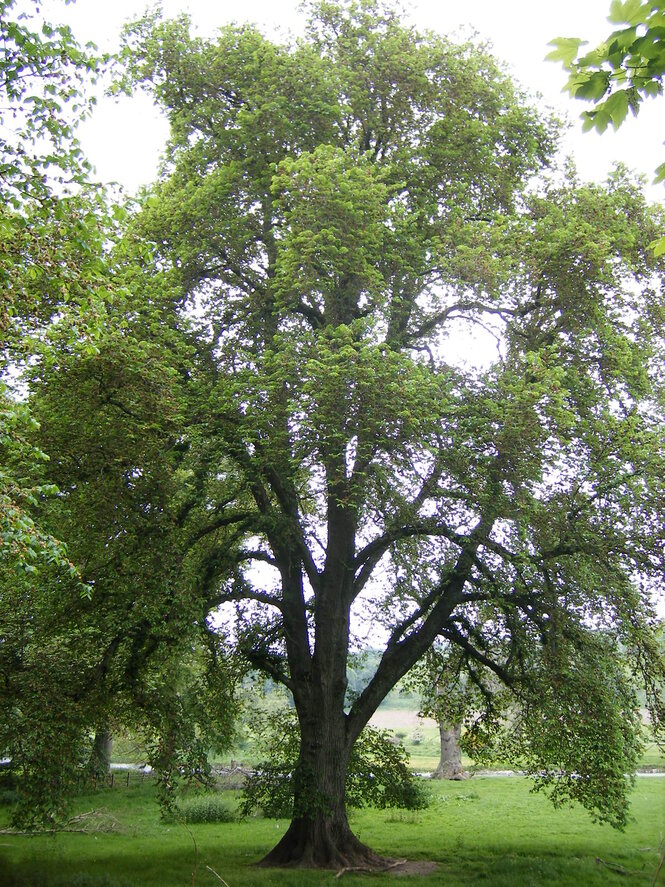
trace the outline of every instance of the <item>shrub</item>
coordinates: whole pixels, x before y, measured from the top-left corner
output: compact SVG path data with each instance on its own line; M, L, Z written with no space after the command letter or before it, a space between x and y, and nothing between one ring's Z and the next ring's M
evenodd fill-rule
M357 740L350 758L347 773L346 802L349 807L405 808L411 810L423 809L428 806L429 798L426 786L409 771L406 751L401 744L393 744L387 731L366 727ZM298 756L299 736L298 726L293 710L285 710L264 717L261 722L261 744L268 757L246 781L239 813L248 816L253 810L261 810L266 817L277 819L290 818L293 813L293 786Z
M218 794L208 794L193 795L181 800L178 805L177 814L184 822L192 824L230 822L235 820L235 813L227 807L222 797Z

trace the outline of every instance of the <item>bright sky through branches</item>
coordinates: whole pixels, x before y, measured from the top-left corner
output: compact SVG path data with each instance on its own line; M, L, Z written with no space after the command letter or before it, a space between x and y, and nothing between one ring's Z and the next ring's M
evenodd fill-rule
M645 103L638 118L627 121L619 132L582 134L579 115L585 106L561 92L567 77L558 65L545 61L549 41L558 36L581 36L594 45L604 38L611 28L607 21L610 0L560 0L556 3L541 4L528 0L468 0L463 4L449 0L415 0L407 5L407 15L419 30L431 29L443 34L468 34L474 31L483 39L492 42L496 56L505 62L516 79L530 92L542 94L541 107L551 107L570 119L572 127L563 144L564 153L572 154L583 178L603 179L615 161L621 161L651 181L655 167L663 160L663 105L657 100ZM144 95L128 99L103 99L81 133L83 145L102 180L117 180L130 192L155 178L158 158L168 133L166 124ZM201 35L210 35L220 26L232 21L255 21L265 32L299 33L305 18L296 0L246 0L241 4L221 3L217 0L162 0L166 16L187 12ZM139 0L119 0L103 5L97 0L80 0L69 6L58 0L45 0L44 13L54 21L68 21L80 41L92 40L104 50L114 50L123 22L140 16L146 5ZM663 185L648 190L652 200L664 200Z
M579 116L585 104L571 99L562 90L568 77L559 65L545 61L549 41L560 36L581 36L594 46L612 30L607 20L610 0L560 0L556 3L539 4L529 0L468 0L463 4L449 0L414 0L408 6L408 16L417 28L462 37L475 33L492 44L496 55L528 93L541 95L540 108L553 109L572 123L562 146L564 154L571 154L583 179L603 179L617 160L652 181L655 168L663 161L664 115L665 99L645 102L638 118L630 118L616 134L611 129L601 136L594 132L583 134ZM84 126L80 134L84 149L102 181L118 181L129 193L155 179L160 154L168 134L167 123L144 95L128 98L102 98L92 118ZM187 12L201 36L212 35L217 28L232 21L255 21L267 34L298 33L306 19L296 0L246 0L241 4L221 3L217 0L162 0L165 16ZM45 0L43 11L53 22L68 21L80 42L93 41L104 51L116 50L122 23L140 17L146 5L140 0L115 0L110 4L100 4L98 0L80 0L69 6L58 0ZM481 354L497 347L493 340L480 338L472 348L468 347L479 331L466 331L470 338L457 343L464 352ZM649 187L648 194L652 200L665 200L665 190L661 185Z

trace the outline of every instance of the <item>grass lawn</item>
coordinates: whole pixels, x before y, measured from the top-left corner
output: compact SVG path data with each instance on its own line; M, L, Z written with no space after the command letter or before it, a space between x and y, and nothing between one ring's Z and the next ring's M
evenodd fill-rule
M481 883L498 887L536 887L627 884L652 886L659 859L659 848L665 838L665 778L639 778L632 799L633 819L624 833L594 823L581 809L554 810L544 796L531 794L524 778L478 777L463 783L432 783L432 807L418 814L395 811L355 811L351 823L361 839L385 855L437 861L439 870L427 876L393 878L389 876L346 873L340 881L351 884L444 885L448 887ZM265 870L252 865L281 837L287 823L258 819L241 822L187 826L161 823L150 779L141 784L137 780L128 787L111 788L78 798L76 812L98 811L102 822L116 830L51 836L19 836L0 834L0 884L4 887L180 887L210 887L224 882L230 887L314 887L339 883L332 872ZM5 826L10 810L0 807L0 824ZM665 886L665 867L656 884ZM228 792L229 805L235 804L235 796Z

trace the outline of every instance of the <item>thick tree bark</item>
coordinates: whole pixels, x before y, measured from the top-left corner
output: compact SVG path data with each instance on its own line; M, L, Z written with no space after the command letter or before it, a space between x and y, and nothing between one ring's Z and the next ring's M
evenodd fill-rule
M468 778L468 774L462 765L459 741L461 733L461 724L450 724L439 718L438 723L440 735L440 760L438 766L432 774L432 779L462 780Z
M366 867L370 869L383 867L392 860L381 857L360 841L351 831L345 811L339 811L335 815L327 815L322 812L310 816L294 817L280 842L261 860L260 865L266 867L316 868L338 870L345 868Z
M457 603L471 563L476 541L460 554L457 569L439 591L439 598L419 630L402 639L396 631L375 675L347 715L344 709L349 633L349 612L353 594L353 546L355 526L344 523L347 517L337 503L340 497L331 497L329 512L329 540L326 565L316 589L314 654L309 655L304 617L295 618L302 606L302 584L289 584L287 570L282 570L285 604L282 610L295 704L298 714L301 736L300 756L294 787L294 817L286 833L276 846L260 863L264 866L341 869L346 867L381 868L393 860L382 857L361 843L353 834L349 826L345 806L345 789L347 765L354 742L385 695L429 646ZM300 681L292 678L298 672L304 677Z
M331 712L313 710L308 717L301 718L301 748L294 789L294 814L291 824L282 839L261 862L262 866L317 868L338 870L347 867L378 867L388 862L360 842L351 831L345 809L345 791L346 773L350 747L346 736L343 712L336 716Z

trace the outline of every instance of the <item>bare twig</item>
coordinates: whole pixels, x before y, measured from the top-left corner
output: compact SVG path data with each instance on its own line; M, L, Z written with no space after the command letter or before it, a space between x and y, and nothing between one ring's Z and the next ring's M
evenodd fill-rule
M225 885L225 887L229 887L229 886L225 880L212 868L208 865L206 865L206 869L207 869L218 878L221 883Z
M351 866L342 868L336 875L336 879L341 878L345 873L352 872L383 873L406 863L407 859L399 859L385 866L380 867L364 866L359 866L355 867Z
M183 820L182 824L190 836L193 842L194 846L195 859L194 860L194 868L192 872L191 879L191 887L194 887L198 868L198 849L196 841L192 832L187 825Z
M597 865L601 865L619 874L626 876L641 876L645 873L641 871L627 869L619 864L608 862L596 856L595 861Z
M41 829L19 830L8 828L0 830L0 834L21 836L32 835L67 833L74 833L89 834L93 832L120 832L124 830L122 824L113 815L103 810L92 810L77 815L71 818L61 826Z

